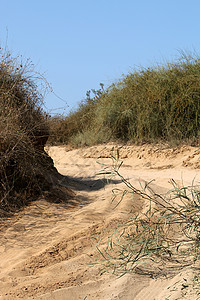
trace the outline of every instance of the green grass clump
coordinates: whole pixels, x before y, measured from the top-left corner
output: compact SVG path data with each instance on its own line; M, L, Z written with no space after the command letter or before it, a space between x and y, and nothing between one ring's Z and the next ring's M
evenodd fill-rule
M103 84L98 91L93 90L93 97L88 93L86 99L79 105L78 109L62 119L58 126L52 129L53 134L61 143L71 143L77 145L89 145L110 140L116 140L136 142L156 142L162 140L170 143L174 142L178 143L192 141L199 144L200 129L200 57L189 55L182 55L176 62L163 65L159 65L143 69L136 70L123 77L117 82L113 84L104 91ZM61 133L62 138L58 137ZM90 135L93 135L92 140Z

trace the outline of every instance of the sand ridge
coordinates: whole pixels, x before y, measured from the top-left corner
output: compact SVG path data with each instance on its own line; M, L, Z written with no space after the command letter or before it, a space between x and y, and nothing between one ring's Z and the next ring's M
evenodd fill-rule
M72 189L76 194L72 200L67 203L56 203L48 202L43 198L39 199L7 220L0 233L0 251L1 255L0 266L0 299L44 299L72 300L81 299L96 299L100 300L119 299L125 300L134 299L138 300L189 299L199 299L193 287L193 273L190 268L183 270L171 278L162 278L153 279L147 276L135 274L128 274L120 279L111 274L99 275L99 268L94 264L95 254L96 237L102 234L106 234L112 230L115 225L126 220L129 211L140 212L145 204L135 196L134 200L128 196L115 209L116 203L111 201L113 187L123 188L123 184L115 177L109 182L101 176L96 174L106 165L111 162L110 155L114 154L113 149L118 150L123 163L121 170L122 175L132 182L135 186L139 186L138 178L149 181L155 179L152 187L162 194L170 188L169 179L171 178L189 185L192 180L199 182L200 178L199 149L194 147L184 146L177 148L155 145L156 146L146 145L138 146L109 144L80 149L70 149L66 146L60 146L48 147L46 150L53 159L56 167L60 173L64 175L63 179L68 187Z

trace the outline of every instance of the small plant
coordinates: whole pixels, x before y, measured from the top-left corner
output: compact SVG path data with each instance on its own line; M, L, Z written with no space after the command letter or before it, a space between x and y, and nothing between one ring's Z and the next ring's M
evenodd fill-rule
M175 268L180 268L192 264L199 259L200 253L200 186L193 186L181 187L173 180L171 180L172 188L169 192L164 195L157 194L151 187L151 183L146 183L139 189L135 188L132 184L121 175L119 170L123 163L119 158L119 153L112 157L113 164L109 165L104 165L104 168L100 174L119 177L126 187L121 190L117 189L113 189L113 200L120 194L120 199L117 204L123 201L124 195L128 193L139 196L140 200L149 205L146 210L137 214L130 213L126 222L117 226L110 235L106 247L99 243L97 249L101 255L98 262L101 266L102 272L112 272L116 274L121 275L131 272L138 272L152 276L168 274Z

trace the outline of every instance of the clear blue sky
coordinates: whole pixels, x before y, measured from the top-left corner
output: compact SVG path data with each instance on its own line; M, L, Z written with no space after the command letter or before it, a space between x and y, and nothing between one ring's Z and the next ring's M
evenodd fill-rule
M0 20L0 42L2 47L6 45L15 57L19 53L25 58L31 58L37 70L46 74L47 80L51 83L55 93L65 100L69 107L64 110L54 110L67 104L53 94L49 94L46 98L46 106L51 113L67 111L75 107L85 96L87 90L99 88L99 83L103 82L107 86L121 77L122 73L126 74L138 66L150 66L156 63L175 60L179 50L195 51L200 54L200 0L98 0L55 0L7 0L1 1Z

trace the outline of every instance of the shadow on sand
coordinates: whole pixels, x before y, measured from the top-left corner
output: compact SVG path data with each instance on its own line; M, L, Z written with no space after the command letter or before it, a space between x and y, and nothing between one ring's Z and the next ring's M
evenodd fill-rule
M97 191L101 189L105 188L106 185L111 185L109 184L115 185L121 183L121 180L105 179L106 178L100 179L94 179L94 177L79 177L73 178L75 177L66 176L64 179L68 187L76 191Z

